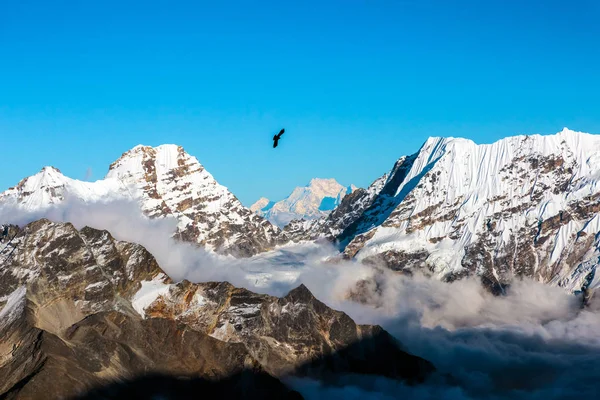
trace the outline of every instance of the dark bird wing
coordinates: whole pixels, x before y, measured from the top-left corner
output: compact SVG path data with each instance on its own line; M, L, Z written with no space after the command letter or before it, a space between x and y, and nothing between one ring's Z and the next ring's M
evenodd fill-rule
M273 144L273 148L277 147L278 143L278 141L281 137L285 130L286 129L281 129L279 133L276 135L274 135L273 139L274 143Z

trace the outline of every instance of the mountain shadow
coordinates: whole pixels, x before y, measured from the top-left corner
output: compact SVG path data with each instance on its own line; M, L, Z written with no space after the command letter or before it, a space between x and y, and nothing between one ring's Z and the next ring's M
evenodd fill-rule
M371 336L361 339L342 349L323 356L299 366L294 373L295 376L312 378L327 383L335 383L338 376L349 374L372 375L380 376L401 381L406 384L413 385L424 383L437 370L431 362L403 351L395 338L378 326L373 326L373 332Z
M341 251L358 235L364 233L372 228L380 225L389 216L402 200L406 194L403 196L396 196L396 191L406 178L413 164L419 153L418 152L410 156L397 161L392 170L391 177L374 199L370 205L359 217L346 227L336 239L336 240ZM413 179L420 179L420 176Z
M176 376L154 373L127 380L112 382L102 386L95 387L83 394L70 398L74 400L94 400L127 399L152 400L161 399L169 400L206 399L234 399L247 400L254 399L277 400L302 400L303 396L299 392L289 389L277 379L266 373L256 372L247 370L226 378L215 380L204 378L184 376Z
M366 209L335 238L339 250L343 251L354 238L370 230L383 224L386 220L406 197L419 183L422 179L435 165L441 157L428 160L427 164L423 167L420 173L412 178L407 182L406 179L423 148L428 143L425 143L417 152L409 156L402 158L396 162L390 174L390 178ZM397 191L402 184L400 192Z
M92 388L86 392L70 398L74 400L138 399L142 400L167 399L171 400L204 399L232 399L299 400L304 398L300 393L287 387L277 378L263 371L246 369L233 375L219 378L212 378L192 376L179 376L152 372L132 378L109 382ZM407 385L416 385L424 383L435 371L435 367L426 360L406 353L398 348L395 339L379 327L371 336L358 341L343 349L317 358L300 366L287 377L304 377L319 381L326 385L338 385L348 374L378 376L397 380Z

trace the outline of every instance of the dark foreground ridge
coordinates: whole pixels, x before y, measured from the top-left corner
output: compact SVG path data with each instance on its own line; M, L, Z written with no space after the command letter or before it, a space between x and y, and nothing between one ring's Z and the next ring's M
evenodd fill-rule
M177 377L160 374L151 374L132 379L115 382L102 386L93 388L88 392L72 398L72 400L93 400L128 399L153 400L157 399L172 400L197 399L239 399L292 400L302 400L303 396L296 391L287 389L279 380L265 373L260 373L249 371L244 371L235 375L219 380L213 380L196 377Z
M194 376L178 376L156 373L145 374L134 378L116 381L96 386L84 393L73 397L73 400L140 399L154 400L158 398L171 400L192 399L243 399L288 400L304 399L300 393L287 387L278 379L260 370L245 369L233 375L218 379ZM342 350L316 359L297 368L293 375L300 377L308 377L335 386L350 374L381 376L394 379L401 375L405 377L404 384L417 385L425 382L434 371L433 365L424 360L407 354L399 350L389 351L384 350L394 339L382 330L377 335L355 343Z
M0 268L0 399L120 398L177 399L197 398L298 399L303 397L286 387L279 378L302 376L335 385L339 375L358 374L387 377L409 385L421 383L435 371L432 364L403 350L401 345L379 326L357 325L347 314L331 309L314 297L303 284L281 298L253 293L225 282L192 283L185 281L174 284L162 271L153 256L140 245L116 240L110 233L86 227L78 231L72 224L41 219L16 230L13 257ZM161 293L140 311L139 292L148 286L161 288Z
M198 399L243 399L288 400L304 399L300 393L287 387L278 379L269 374L259 370L246 369L233 375L216 379L194 376L177 376L155 373L146 374L134 378L112 382L94 387L88 391L72 398L74 400L142 399L154 400L158 398L167 400ZM383 346L389 346L394 339L382 330L375 336L355 343L342 350L316 359L297 368L293 375L318 380L327 385L339 385L350 374L359 375L382 376L393 379L403 375L405 385L417 385L425 382L434 371L433 366L423 359L409 355L399 350L387 352Z

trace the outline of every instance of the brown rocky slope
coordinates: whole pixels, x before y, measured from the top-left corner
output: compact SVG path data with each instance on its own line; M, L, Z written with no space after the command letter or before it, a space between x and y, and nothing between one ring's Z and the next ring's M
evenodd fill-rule
M116 240L110 233L86 227L78 231L73 225L41 219L22 228L12 227L14 252L0 267L0 390L0 397L13 399L62 398L75 395L99 397L112 381L134 382L113 385L112 389L123 393L150 375L157 374L174 386L173 393L198 388L239 388L230 395L268 398L264 393L273 393L272 398L298 398L298 394L287 389L277 378L293 374L321 379L328 374L345 373L364 373L382 375L416 384L425 379L435 370L429 362L404 352L395 340L379 327L358 325L345 314L331 309L315 298L306 287L300 286L281 298L258 294L221 282L194 284L186 281L174 283L163 273L152 255L139 245Z

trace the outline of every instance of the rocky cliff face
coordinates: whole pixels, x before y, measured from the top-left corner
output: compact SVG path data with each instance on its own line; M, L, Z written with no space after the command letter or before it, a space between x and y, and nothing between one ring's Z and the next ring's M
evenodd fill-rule
M430 138L416 154L401 158L387 176L384 185L364 207L358 206L359 215L339 233L331 234L341 245L345 256L367 262L383 263L391 269L408 273L417 269L440 279L452 280L468 275L478 275L488 287L499 291L515 277L524 276L566 287L571 290L578 289L587 275L598 263L598 245L600 198L598 179L600 175L600 136L565 130L557 134L510 137L489 145L477 145L470 140L449 138ZM346 213L334 214L336 221L343 221Z
M162 296L146 308L146 314L155 317L175 319L211 336L229 342L240 342L245 344L253 356L271 373L277 376L293 373L307 364L314 366L325 365L324 357L333 357L351 346L362 348L362 354L368 354L366 342L381 341L377 349L398 350L393 340L379 327L358 325L344 313L333 310L315 298L303 284L282 298L256 294L244 289L236 288L227 283L207 283L194 285L183 282L172 286L168 296ZM387 375L390 369L402 364L414 373L416 377L424 378L431 369L422 360L401 352L392 363L377 362L383 353L376 356L373 352L368 360L372 362L369 373ZM360 350L348 354L344 362L348 364L328 372L352 372L351 364L361 359ZM396 379L404 375L400 374L391 376Z
M179 220L178 235L181 239L198 243L209 249L237 256L250 256L284 241L278 228L243 206L239 200L223 186L218 183L196 158L189 155L180 146L164 145L156 147L139 146L123 154L121 158L111 165L106 178L119 180L139 195L144 212L151 217L174 216Z
M0 394L10 398L59 398L63 396L83 395L90 390L118 379L133 379L151 373L200 379L214 389L212 382L228 382L238 389L245 384L253 394L267 398L299 398L274 378L288 374L298 374L321 378L323 373L370 373L416 382L422 381L434 370L431 364L400 349L399 344L379 327L356 325L346 314L331 309L313 297L306 287L300 286L282 298L261 295L223 283L174 283L163 273L153 257L141 246L116 240L107 232L85 227L79 231L70 224L56 223L43 219L21 228L11 227L15 252L0 268L0 337L7 338L0 342ZM260 377L260 384L253 385L247 373Z
M174 217L179 221L174 236L180 239L196 243L216 252L242 257L250 256L286 241L279 228L244 207L234 195L216 181L195 158L187 154L181 146L163 145L157 147L137 146L113 163L105 179L94 182L84 182L68 178L53 167L46 167L39 173L23 180L16 186L0 194L0 204L12 204L29 211L41 211L71 198L87 201L107 201L113 199L128 199L137 202L145 214L151 218Z
M0 363L0 392L6 399L55 399L79 396L87 398L86 392L123 379L134 379L149 373L191 379L201 379L207 382L229 379L233 385L243 384L237 376L249 373L262 379L258 388L246 384L246 390L262 398L282 399L302 398L289 390L275 378L265 373L242 344L226 343L177 324L171 320L155 318L144 320L114 311L95 313L74 324L59 335L37 328L35 324L35 306L24 300L25 310L9 325L0 330L6 340L2 342L3 358ZM154 395L167 395L171 398L186 398L173 396L168 387L155 387ZM114 391L107 398L115 398Z

